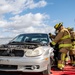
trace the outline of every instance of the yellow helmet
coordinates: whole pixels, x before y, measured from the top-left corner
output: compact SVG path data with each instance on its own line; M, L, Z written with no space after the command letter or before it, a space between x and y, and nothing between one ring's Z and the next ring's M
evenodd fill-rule
M70 27L67 27L68 30L73 31L74 29Z
M53 27L56 29L57 30L64 24L62 22L57 24Z

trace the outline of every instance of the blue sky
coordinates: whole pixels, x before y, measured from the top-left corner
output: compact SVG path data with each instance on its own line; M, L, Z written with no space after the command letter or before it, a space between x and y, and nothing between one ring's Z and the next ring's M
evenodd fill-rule
M64 27L73 27L75 30L75 0L0 0L0 38L10 37L14 37L19 34L24 33L43 32L47 33L52 32L52 33L54 32L54 28L53 28L56 23L63 22Z

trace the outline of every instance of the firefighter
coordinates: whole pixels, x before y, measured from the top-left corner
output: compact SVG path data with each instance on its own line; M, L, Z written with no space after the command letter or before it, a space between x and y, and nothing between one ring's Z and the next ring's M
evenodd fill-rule
M53 65L56 66L57 66L58 58L58 53L59 49L58 45L59 47L58 43L57 43L54 48L54 60ZM51 41L54 40L58 33L58 30L56 30L55 33L55 35L51 33L49 33L49 34Z
M54 40L50 43L50 47L51 45L52 47L56 45L57 42L59 45L59 49L58 58L58 62L57 66L58 68L56 69L61 70L63 70L65 65L64 66L65 62L65 57L70 47L72 46L71 41L71 37L69 32L65 27L64 29L63 23L59 23L57 24L53 27L57 30L59 30L59 31L57 35Z
M70 57L71 61L70 65L71 64L73 66L75 66L75 33L73 28L68 27L67 29L68 29L71 35L71 38L72 46L69 52Z
M73 64L71 65L75 67L75 32L71 32L73 33L72 44L73 56Z

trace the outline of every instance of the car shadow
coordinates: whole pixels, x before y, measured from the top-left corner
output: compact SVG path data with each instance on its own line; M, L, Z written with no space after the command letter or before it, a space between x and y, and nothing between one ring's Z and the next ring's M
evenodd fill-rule
M0 75L42 75L42 73L29 73L17 72L0 72Z

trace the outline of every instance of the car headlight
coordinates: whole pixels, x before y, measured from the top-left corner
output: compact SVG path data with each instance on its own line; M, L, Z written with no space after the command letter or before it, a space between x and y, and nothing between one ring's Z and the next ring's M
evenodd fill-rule
M38 56L42 54L44 50L43 49L42 47L39 47L33 50L27 50L25 54L25 56Z

